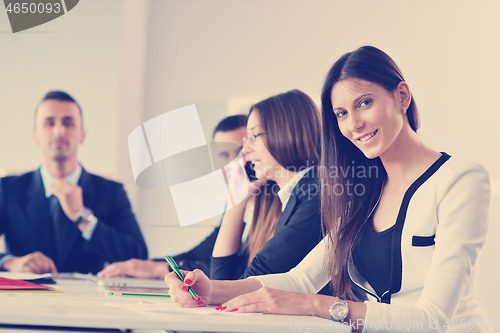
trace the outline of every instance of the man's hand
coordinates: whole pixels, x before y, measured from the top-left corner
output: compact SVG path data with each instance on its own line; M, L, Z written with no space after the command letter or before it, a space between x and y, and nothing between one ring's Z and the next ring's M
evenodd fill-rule
M53 261L48 257L41 252L37 251L26 255L21 257L14 257L4 263L2 268L8 271L15 272L28 272L32 273L41 274L50 272L57 275L57 270Z
M78 212L84 207L83 202L82 189L79 185L74 185L62 179L57 179L51 185L48 189L48 192L56 196L61 204L62 209L68 218L73 221L76 221L78 217Z
M98 277L104 278L111 277L127 277L129 276L139 278L164 278L169 272L168 267L168 263L164 261L162 262L156 262L138 259L131 259L126 261L113 263L108 266L100 272L98 273Z

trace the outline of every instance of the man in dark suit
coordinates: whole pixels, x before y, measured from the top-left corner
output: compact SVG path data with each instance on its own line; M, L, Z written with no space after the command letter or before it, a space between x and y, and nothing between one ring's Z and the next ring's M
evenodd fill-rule
M88 173L80 164L77 157L78 146L84 142L86 134L83 125L81 108L71 96L61 91L52 91L46 94L36 109L33 139L42 151L42 161L40 169L18 176L11 176L0 179L0 233L5 235L7 254L0 254L0 269L9 271L42 273L49 272L67 272L96 273L104 267L105 262L123 261L132 258L147 259L147 248L138 224L122 184Z

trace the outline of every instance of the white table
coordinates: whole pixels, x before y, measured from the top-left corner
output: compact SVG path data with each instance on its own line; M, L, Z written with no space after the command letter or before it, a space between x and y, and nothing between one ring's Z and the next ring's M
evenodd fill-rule
M26 327L18 327L19 332L52 332L51 327L66 327L65 331L57 332L74 332L73 328L93 330L92 328L128 330L139 333L157 332L163 330L171 331L214 332L293 332L299 331L316 332L332 331L341 332L350 332L349 327L316 317L300 316L286 316L255 314L221 313L210 307L187 309L177 307L167 298L126 296L106 296L103 289L91 281L81 280L59 280L54 287L63 293L0 293L0 325L34 325ZM0 333L12 331L13 326L0 327Z

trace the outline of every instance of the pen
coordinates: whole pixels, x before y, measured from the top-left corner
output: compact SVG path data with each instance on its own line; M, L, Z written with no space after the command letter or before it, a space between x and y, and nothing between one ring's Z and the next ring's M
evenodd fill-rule
M174 259L170 256L165 256L165 259L168 263L172 269L177 275L182 282L184 282L184 277L180 271L178 266ZM199 298L191 287L188 287L188 290L195 300L198 300Z

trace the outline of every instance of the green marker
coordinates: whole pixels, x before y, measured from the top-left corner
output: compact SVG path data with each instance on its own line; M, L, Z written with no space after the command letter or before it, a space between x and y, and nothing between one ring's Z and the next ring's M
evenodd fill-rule
M184 282L184 277L180 271L178 266L174 259L170 256L166 256L164 257L172 269L177 275L182 282ZM199 298L191 287L189 285L188 289L189 293L193 296L193 298L197 301Z

